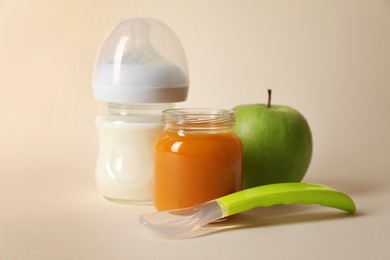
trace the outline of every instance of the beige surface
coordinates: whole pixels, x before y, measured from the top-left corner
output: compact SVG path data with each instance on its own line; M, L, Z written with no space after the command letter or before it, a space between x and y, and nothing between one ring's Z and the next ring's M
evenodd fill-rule
M216 1L148 1L97 1L1 0L0 5L0 161L0 259L210 259L214 257L260 259L389 259L390 179L389 149L390 145L390 1L335 1ZM177 33L187 53L191 76L190 99L179 106L231 107L242 103L265 102L267 88L273 88L275 103L293 106L306 116L312 128L315 148L313 161L305 180L331 185L350 194L358 205L358 214L351 217L330 209L298 205L255 210L232 219L221 227L211 227L201 230L206 235L190 239L175 240L158 237L138 225L138 217L143 213L152 211L153 207L117 205L101 199L94 184L94 165L97 152L97 138L94 123L95 115L104 111L104 105L94 101L91 88L91 74L96 53L106 34L118 21L135 16L146 16L163 20Z

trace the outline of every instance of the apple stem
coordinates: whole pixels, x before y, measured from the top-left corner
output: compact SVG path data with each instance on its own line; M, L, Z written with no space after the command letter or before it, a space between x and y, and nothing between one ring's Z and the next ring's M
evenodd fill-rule
M271 106L271 100L272 90L270 89L268 89L268 106L267 106L269 110Z

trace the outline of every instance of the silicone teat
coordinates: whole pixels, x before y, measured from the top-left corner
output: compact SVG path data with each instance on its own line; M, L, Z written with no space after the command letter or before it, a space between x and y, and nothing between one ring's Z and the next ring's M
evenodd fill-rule
M128 52L124 55L123 59L123 63L127 64L131 64L138 63L138 64L151 63L155 64L160 63L169 63L162 56L158 54L151 44L150 37L150 24L143 20L136 20L132 25L132 33L134 38L132 46Z

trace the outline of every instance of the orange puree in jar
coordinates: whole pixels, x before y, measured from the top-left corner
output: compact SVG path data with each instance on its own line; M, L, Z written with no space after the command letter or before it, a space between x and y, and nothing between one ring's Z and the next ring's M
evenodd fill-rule
M175 118L174 122L165 119L165 129L156 141L155 150L154 179L155 183L154 190L154 203L157 210L163 210L193 206L240 190L242 186L241 174L242 166L241 160L242 154L242 147L239 138L232 132L231 127L234 122L234 113L228 110L202 110L195 113L197 120L193 123L187 116L183 122ZM177 113L184 110L182 116L190 114L192 110L184 109L172 109L165 113ZM214 114L216 115L206 117L206 124L204 120L204 114ZM222 113L225 117L219 120L214 119L213 116L217 118L222 117Z

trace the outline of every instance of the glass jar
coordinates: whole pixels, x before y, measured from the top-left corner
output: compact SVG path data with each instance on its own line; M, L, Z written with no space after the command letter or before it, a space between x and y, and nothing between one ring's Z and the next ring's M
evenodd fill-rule
M122 104L108 103L108 114L97 116L96 121L99 139L99 155L97 160L96 173L96 180L99 191L105 198L116 201L140 204L151 204L153 200L153 155L154 139L162 132L161 116L162 110L174 107L174 104Z
M242 145L240 139L232 132L232 127L235 121L234 112L229 110L215 109L171 109L163 111L163 131L156 140L154 164L154 204L157 210L165 210L192 206L238 191L242 189Z

